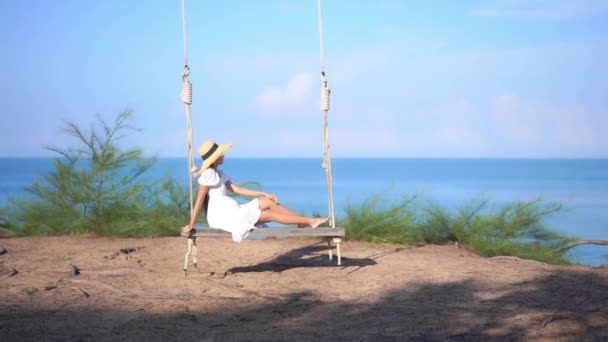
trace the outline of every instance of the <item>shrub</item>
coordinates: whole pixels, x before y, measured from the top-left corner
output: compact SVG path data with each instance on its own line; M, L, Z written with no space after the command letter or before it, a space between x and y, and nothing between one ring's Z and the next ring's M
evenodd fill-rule
M568 264L568 260L560 250L575 239L558 233L544 226L543 219L550 215L558 213L563 210L562 204L548 203L539 198L531 201L516 201L506 205L496 211L491 208L487 199L473 201L469 204L453 210L445 209L434 203L430 202L420 206L415 205L417 196L408 196L394 204L390 204L381 193L370 198L358 206L348 204L345 217L337 223L347 229L347 239L354 240L394 243L440 243L456 242L483 256L509 255L557 264Z
M133 126L134 115L130 109L120 113L110 125L99 116L89 132L85 131L72 122L67 122L62 132L76 139L76 146L67 148L47 147L60 156L53 160L54 170L46 174L40 174L41 178L25 189L29 196L22 200L11 199L9 208L5 210L4 224L19 234L70 234L90 231L105 235L135 236L140 235L177 235L179 226L188 221L189 213L186 192L171 176L162 181L143 182L142 177L152 166L158 158L144 158L142 150L137 148L122 150L118 143L131 132L139 130Z

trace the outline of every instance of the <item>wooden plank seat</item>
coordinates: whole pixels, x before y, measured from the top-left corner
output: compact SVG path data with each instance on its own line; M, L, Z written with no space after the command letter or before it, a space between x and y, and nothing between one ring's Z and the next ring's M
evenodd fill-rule
M345 236L345 232L344 228L338 227L334 228L328 227L319 227L314 229L310 228L278 227L270 227L268 228L261 228L255 229L250 233L248 237L254 238L264 238L268 237L283 238L310 237L341 237ZM193 236L206 237L218 237L230 235L229 232L219 229L207 227L201 227L197 226L194 231ZM190 235L182 232L181 236L190 237Z
M337 265L341 265L341 252L340 248L341 238L345 236L345 229L341 227L332 228L330 227L306 228L284 227L265 227L261 228L253 229L248 236L248 238L289 238L312 237L319 237L327 239L328 247L328 255L330 260L333 260L332 249L332 242L336 244ZM197 226L189 233L181 233L182 236L188 238L188 250L185 257L183 270L187 275L188 256L193 255L193 263L196 268L197 263L196 256L197 252L196 241L197 237L223 237L230 236L230 233L224 230L208 227Z

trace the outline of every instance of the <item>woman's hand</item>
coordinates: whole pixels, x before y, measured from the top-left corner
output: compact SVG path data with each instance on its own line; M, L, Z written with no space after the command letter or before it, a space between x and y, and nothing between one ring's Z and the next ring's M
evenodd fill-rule
M263 196L270 199L276 203L278 202L278 199L276 195L268 193L263 193Z
M189 224L188 224L183 227L182 228L182 232L186 234L188 234L193 228L193 226Z

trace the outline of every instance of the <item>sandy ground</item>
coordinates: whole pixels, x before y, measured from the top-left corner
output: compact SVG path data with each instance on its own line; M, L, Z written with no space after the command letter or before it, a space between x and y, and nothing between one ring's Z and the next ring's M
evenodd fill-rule
M343 243L343 266L328 261L326 244L317 240L297 239L248 240L238 244L226 238L199 239L199 265L185 278L182 268L186 245L185 238L111 239L86 235L69 237L40 237L0 239L0 247L7 250L0 258L0 341L238 341L242 340L285 341L339 340L372 341L583 340L593 341L608 340L608 268L560 267L510 257L482 258L453 245L413 247L349 242ZM128 254L120 253L125 248L135 249Z

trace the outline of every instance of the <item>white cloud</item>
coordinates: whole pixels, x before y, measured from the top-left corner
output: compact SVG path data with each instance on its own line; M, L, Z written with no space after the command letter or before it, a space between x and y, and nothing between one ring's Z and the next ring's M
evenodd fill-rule
M280 0L278 3L278 9L284 12L289 12L291 13L304 10L301 2L286 0Z
M399 33L402 31L399 29L394 27L386 26L382 26L375 29L376 34L377 33L384 34L394 34Z
M603 136L605 137L607 132L601 132L601 130L608 131L608 128L604 125L594 123L590 113L583 105L570 108L550 108L549 113L553 120L553 134L556 141L559 145L567 147L591 147L600 145ZM600 117L606 117L605 114Z
M604 56L608 50L608 41L604 39L562 41L521 48L481 48L429 53L408 54L410 47L398 47L354 50L328 59L329 82L332 89L332 109L329 113L333 155L348 156L368 154L360 141L369 132L376 132L377 140L385 143L382 150L387 156L488 157L536 157L607 156L608 145L599 139L603 135L608 135L608 118L603 120L601 110L606 105L600 94L606 83L602 72L608 65ZM261 115L290 114L299 109L303 113L318 113L318 79L316 73L290 74L295 63L289 63L290 57L277 55L273 60L236 60L230 72L239 73L250 68L257 74L251 77L254 91L245 95L250 99L255 98L255 108ZM315 130L310 146L306 147L310 138L308 134L285 133L278 144L287 155L310 155L318 150ZM298 132L311 124L303 115L296 119L286 116L288 123L272 120L272 127L281 129L295 123ZM270 87L256 94L255 89L262 89L265 82L285 78L283 86ZM261 70L271 69L273 62L284 68L260 77ZM315 66L299 66L299 70L315 70ZM502 92L506 85L512 92ZM454 102L461 97L468 100ZM384 126L385 134L379 135Z
M492 115L497 125L497 129L503 138L507 139L511 142L521 144L532 144L538 142L543 134L542 124L538 121L540 117L539 113L534 113L529 106L519 104L517 98L513 95L506 93L493 99L492 110Z
M282 87L275 87L264 89L261 93L256 96L255 102L256 108L262 113L282 111L289 111L305 105L308 105L312 103L313 77L312 73L302 73L294 76L289 80L286 86Z
M385 156L390 154L394 147L395 143L394 131L390 127L367 128L355 127L345 128L339 127L330 132L330 144L333 150L348 151L346 154L357 156Z
M472 14L480 16L503 17L533 19L566 20L587 17L608 12L608 2L604 0L496 0L487 7L479 8L474 10Z
M442 119L437 124L437 139L443 143L451 145L451 147L464 147L484 144L485 142L479 127L479 114L469 101L463 100L449 105L441 110Z
M559 155L566 151L575 151L579 154L592 155L607 149L602 139L608 132L606 116L599 113L593 113L583 105L577 104L556 104L538 101L520 101L515 95L505 94L495 98L493 102L492 117L496 120L495 124L507 142L529 147L532 150L538 148L545 150L547 155Z
M304 149L315 150L312 148L322 146L322 138L318 131L313 132L297 130L288 130L284 129L275 133L274 136L279 146L281 146L284 148L295 149Z
M340 87L352 85L356 81L361 78L366 76L377 79L375 72L378 70L391 70L403 62L403 56L394 48L362 48L351 51L343 55L332 56L328 56L328 80L331 87Z

